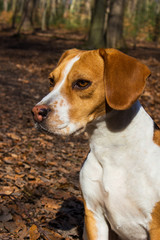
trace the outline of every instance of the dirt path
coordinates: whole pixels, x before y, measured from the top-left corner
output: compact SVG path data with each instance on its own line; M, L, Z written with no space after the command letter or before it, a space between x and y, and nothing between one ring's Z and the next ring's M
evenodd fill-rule
M32 107L36 103L48 92L48 74L54 67L62 52L66 49L83 46L84 34L68 31L56 30L51 33L50 32L27 36L22 36L19 40L7 32L0 33L0 130L0 146L1 150L0 155L0 239L67 239L81 239L83 220L83 205L78 181L80 168L86 156L89 149L86 137L83 135L75 139L50 136L40 133L35 130L30 111ZM135 51L129 49L127 53L138 58L150 67L153 74L148 82L141 101L147 110L159 125L160 123L160 50L149 44L147 45L139 45Z

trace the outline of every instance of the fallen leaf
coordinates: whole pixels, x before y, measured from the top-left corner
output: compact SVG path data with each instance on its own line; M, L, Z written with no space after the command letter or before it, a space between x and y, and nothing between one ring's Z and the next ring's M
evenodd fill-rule
M8 208L4 206L1 207L0 217L0 221L3 222L7 222L11 220L12 220L12 217L11 213L10 213Z
M6 135L14 140L16 140L20 141L21 139L17 134L10 132L12 133L7 133Z
M58 202L53 199L47 197L43 197L41 200L41 204L42 204L46 207L44 208L50 210L54 209L58 209L59 208L59 204L57 203Z
M12 221L7 221L9 222L4 222L4 225L5 229L6 229L10 232L14 233L16 226L16 224Z
M0 194L7 194L8 195L14 192L18 191L19 190L15 187L7 186L2 186L0 190Z
M19 240L24 240L24 238L28 235L28 231L26 225L24 225L22 230L23 231L19 233Z
M46 236L45 237L46 240L50 239L51 240L58 240L62 239L61 235L55 232L54 232L47 228L43 228L43 232L44 231Z
M39 234L38 229L36 225L34 224L30 227L29 232L30 240L37 240L40 236L40 232Z

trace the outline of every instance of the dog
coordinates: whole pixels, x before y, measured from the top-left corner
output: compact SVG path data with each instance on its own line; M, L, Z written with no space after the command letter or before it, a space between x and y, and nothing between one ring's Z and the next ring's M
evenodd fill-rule
M85 240L106 240L110 239L137 240L160 240L160 129L156 126L151 118L141 105L138 99L144 89L146 80L150 75L150 71L147 66L136 59L114 49L100 49L87 51L75 49L71 49L63 53L56 67L49 76L50 82L50 93L41 100L32 110L32 111L37 128L41 129L47 132L62 135L78 134L86 129L89 137L90 151L84 163L80 172L80 184L84 201L85 213L85 220L83 238Z

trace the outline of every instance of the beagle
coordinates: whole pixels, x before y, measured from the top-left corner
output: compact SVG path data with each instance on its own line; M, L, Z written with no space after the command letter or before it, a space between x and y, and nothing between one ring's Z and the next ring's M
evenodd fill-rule
M160 130L155 125L153 121L137 100L144 90L146 80L150 74L149 68L137 60L115 49L103 49L88 51L84 51L73 49L65 52L61 57L56 68L49 76L50 82L50 93L41 100L32 110L37 128L44 130L48 132L62 135L77 134L85 130L89 133L90 152L80 172L80 183L84 201L85 211L85 223L83 237L84 240L106 240L110 239L139 240L160 240Z

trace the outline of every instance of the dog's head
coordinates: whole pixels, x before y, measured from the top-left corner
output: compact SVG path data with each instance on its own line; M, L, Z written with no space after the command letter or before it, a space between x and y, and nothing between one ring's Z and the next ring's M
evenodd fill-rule
M97 118L106 114L106 102L111 109L122 110L129 108L137 99L143 91L146 79L150 74L149 69L143 64L137 60L131 57L126 55L119 51L114 49L104 49L88 51L81 51L76 49L72 49L65 52L61 57L55 69L51 73L49 77L50 81L50 93L41 100L32 110L36 124L40 128L49 132L64 135L68 135L79 131L85 128L87 124Z

